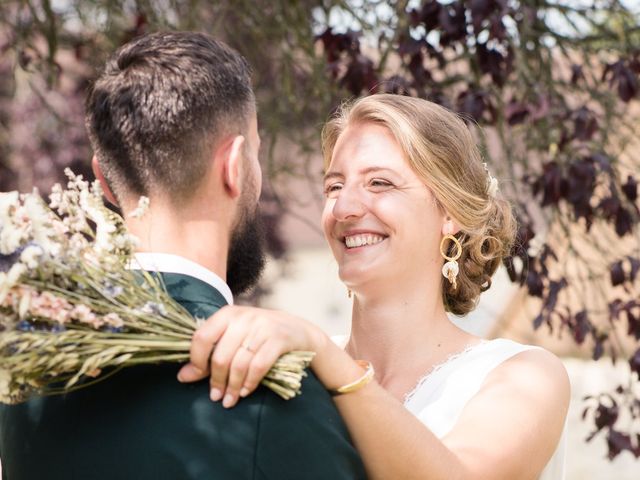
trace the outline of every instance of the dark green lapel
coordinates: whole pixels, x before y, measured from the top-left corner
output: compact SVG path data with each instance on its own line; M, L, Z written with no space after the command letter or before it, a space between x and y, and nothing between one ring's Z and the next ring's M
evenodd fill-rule
M162 273L162 278L166 288L170 296L188 310L194 317L206 319L215 312L227 304L227 302L224 297L219 291L209 284L194 277L188 275L172 273Z

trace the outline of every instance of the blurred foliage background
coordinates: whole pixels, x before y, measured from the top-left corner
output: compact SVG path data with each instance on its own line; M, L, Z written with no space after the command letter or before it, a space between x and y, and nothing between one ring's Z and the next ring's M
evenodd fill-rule
M594 424L593 434L605 439L610 459L625 450L640 458L640 288L640 241L638 187L640 171L640 5L634 0L429 0L425 1L245 0L208 1L200 0L1 0L0 5L0 191L38 189L45 195L67 166L90 177L91 154L83 124L84 91L111 52L134 37L154 30L173 29L207 31L238 49L253 66L261 129L265 178L263 202L271 252L276 259L286 254L287 246L277 229L284 214L296 214L283 190L292 177L316 186L320 180L319 133L323 121L344 99L383 91L428 98L464 115L482 147L493 174L501 180L501 188L517 210L520 223L518 243L505 265L512 281L519 283L539 309L531 328L546 328L550 335L568 335L594 358L628 362L632 373L627 383L587 399L585 418Z

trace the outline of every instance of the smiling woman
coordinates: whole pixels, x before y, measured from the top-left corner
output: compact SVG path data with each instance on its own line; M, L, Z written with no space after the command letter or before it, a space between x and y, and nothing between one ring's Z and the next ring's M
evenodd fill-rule
M438 283L438 268L432 269L431 279L424 278L426 264L439 262L433 246L439 242L444 215L430 191L404 160L404 154L388 129L383 126L371 123L357 123L347 128L336 143L325 181L327 196L323 218L325 235L338 263L340 278L352 290L357 292L364 288L371 294L388 289L388 279L401 275L404 281ZM368 237L375 238L376 242L364 242Z
M479 294L490 287L491 277L510 248L515 232L515 224L510 205L503 199L496 197L496 181L487 172L473 137L460 118L438 105L410 97L386 95L376 95L363 99L328 122L323 132L323 149L326 169L325 190L329 199L326 205L335 208L336 191L344 188L344 176L335 169L353 166L360 161L362 180L367 180L371 201L378 205L376 194L390 191L407 192L401 198L411 205L389 204L393 216L410 214L415 222L446 216L452 230L462 244L460 266L455 289L452 281L443 285L443 299L448 311L462 316L475 308ZM418 245L433 253L435 244L441 242L440 229L429 226ZM424 203L415 192L414 186L427 190L428 201ZM326 238L331 238L326 229L328 216L325 208L324 222ZM376 167L368 166L374 157L383 165ZM453 242L449 247L449 253L456 249ZM412 257L421 250L411 249ZM431 260L439 261L440 257Z
M481 292L490 287L491 277L513 242L514 222L509 204L501 197L464 122L446 109L421 99L391 95L373 95L344 108L325 127L323 138L326 173L324 183L326 202L322 218L325 235L339 267L339 276L353 293L352 330L344 350L309 322L284 313L244 307L226 307L205 322L192 345L191 363L182 370L181 381L197 380L211 368L212 397L229 408L252 391L277 355L290 350L317 351L311 367L327 389L335 395L335 401L362 456L370 479L531 479L558 480L563 478L563 431L569 399L569 385L565 369L557 358L542 349L502 339L484 340L463 331L450 322L446 311L462 315L474 308Z

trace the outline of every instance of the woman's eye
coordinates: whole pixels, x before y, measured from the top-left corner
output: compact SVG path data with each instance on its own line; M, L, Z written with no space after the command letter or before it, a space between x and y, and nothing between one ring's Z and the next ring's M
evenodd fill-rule
M390 188L393 186L392 183L386 180L382 179L373 179L369 182L369 186L373 188L378 190L382 190Z
M334 183L326 186L324 191L325 195L331 197L332 195L336 195L342 188L342 184L340 183Z

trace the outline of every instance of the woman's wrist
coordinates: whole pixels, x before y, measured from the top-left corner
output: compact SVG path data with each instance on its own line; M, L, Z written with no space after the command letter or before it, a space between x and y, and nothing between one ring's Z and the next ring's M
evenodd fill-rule
M331 391L337 390L346 385L353 383L363 376L364 370L362 366L326 335L322 332L322 337L317 340L316 345L319 347L311 364L311 367L318 378L325 387Z
M352 382L345 384L338 388L329 390L332 395L336 396L353 393L363 388L373 380L375 373L373 366L370 362L363 360L355 360L356 363L363 368L363 372L361 376Z
M316 325L308 322L309 330L308 336L311 343L311 351L315 352L314 362L320 357L321 358L325 353L326 347L329 342L331 342L330 338L326 335L322 329Z

